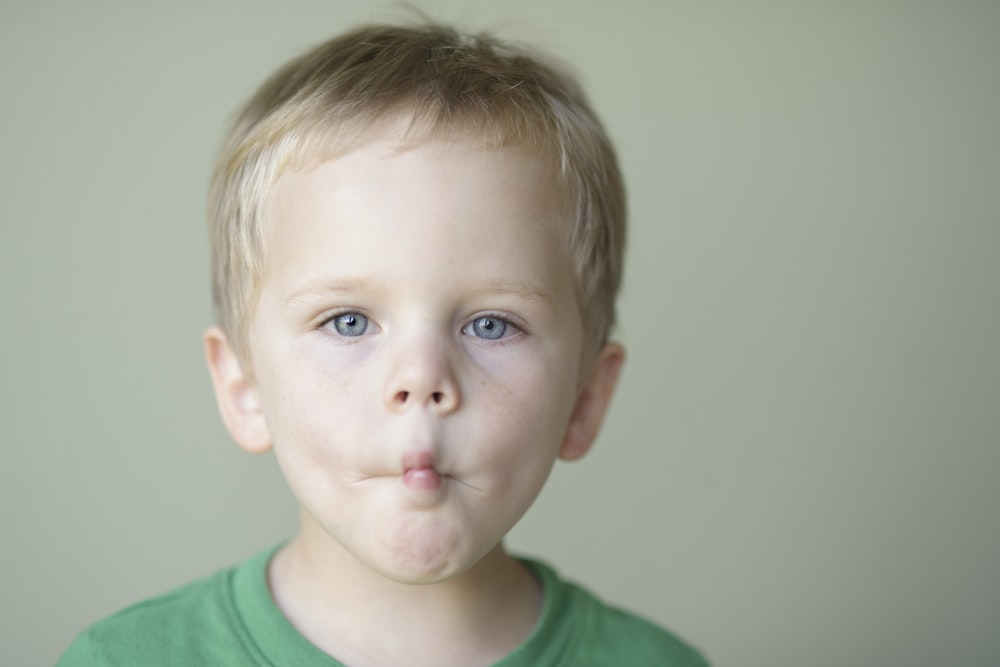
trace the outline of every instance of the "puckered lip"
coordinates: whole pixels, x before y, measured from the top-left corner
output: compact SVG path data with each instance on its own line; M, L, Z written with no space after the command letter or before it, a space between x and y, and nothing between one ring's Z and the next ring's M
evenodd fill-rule
M431 469L436 469L434 452L425 449L409 451L403 454L401 462L401 467L404 474L410 470Z
M403 484L410 489L421 491L435 491L441 488L444 480L441 474L433 468L412 468L406 471L401 477Z
M426 450L419 450L404 453L401 464L403 471L400 479L406 487L418 491L437 491L443 486L443 475L436 469L433 452Z
M395 481L423 495L428 491L442 490L446 484L453 484L479 494L486 494L486 489L473 483L468 479L432 466L427 468L413 467L400 471L389 471L364 475L353 480L353 484L362 485L377 481L380 482ZM435 483L435 474L440 481Z
M384 467L380 466L370 468L353 480L354 484L363 484L376 480L386 481L396 480L412 490L424 492L443 489L445 484L453 482L477 493L484 493L485 489L476 484L457 471L443 464L432 448L417 447L400 454L395 466Z

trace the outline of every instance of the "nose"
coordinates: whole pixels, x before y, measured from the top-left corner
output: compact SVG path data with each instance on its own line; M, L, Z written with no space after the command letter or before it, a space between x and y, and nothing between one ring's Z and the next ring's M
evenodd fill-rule
M393 358L386 383L384 399L387 407L391 412L401 412L416 408L424 408L438 415L447 415L457 410L461 402L460 391L446 344L425 339L421 340L412 340L400 343Z

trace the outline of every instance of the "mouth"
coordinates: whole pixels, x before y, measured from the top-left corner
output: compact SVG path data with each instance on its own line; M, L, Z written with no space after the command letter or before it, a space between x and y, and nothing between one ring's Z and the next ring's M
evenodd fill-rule
M443 480L442 476L435 467L433 454L426 451L409 453L403 457L402 465L403 471L401 478L404 485L415 490L437 490L442 486Z
M438 471L432 467L406 469L402 476L402 480L403 484L412 489L419 490L435 490L440 488L443 482L442 477Z

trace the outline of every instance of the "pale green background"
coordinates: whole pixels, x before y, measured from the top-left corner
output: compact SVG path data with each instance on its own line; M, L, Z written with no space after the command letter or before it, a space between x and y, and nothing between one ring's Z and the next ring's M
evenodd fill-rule
M1000 656L1000 2L707 3L442 0L418 4L435 15L533 42L575 63L619 147L631 194L632 228L621 334L632 356L599 447L586 462L560 466L543 497L510 539L518 550L545 557L611 600L646 614L692 640L719 666L998 665ZM198 337L210 320L203 210L207 170L229 114L267 73L299 50L358 21L400 16L391 5L313 1L140 2L6 1L0 9L0 431L3 439L0 496L4 527L0 581L0 664L50 665L82 626L125 605L241 559L289 534L296 515L271 458L245 455L229 442L215 413Z

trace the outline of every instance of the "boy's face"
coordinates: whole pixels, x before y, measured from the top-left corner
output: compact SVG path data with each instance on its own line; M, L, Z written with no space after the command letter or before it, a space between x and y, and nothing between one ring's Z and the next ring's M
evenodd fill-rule
M463 572L496 546L537 496L557 456L581 457L597 432L621 359L621 349L609 345L587 369L582 368L584 336L572 276L559 235L567 214L549 161L520 148L480 149L470 143L431 141L400 151L394 137L377 140L312 170L285 175L277 185L271 203L263 286L248 335L254 380L241 373L221 334L209 334L209 355L224 416L235 438L248 450L273 449L290 487L303 509L303 531L345 551L390 579L412 583L440 581Z

